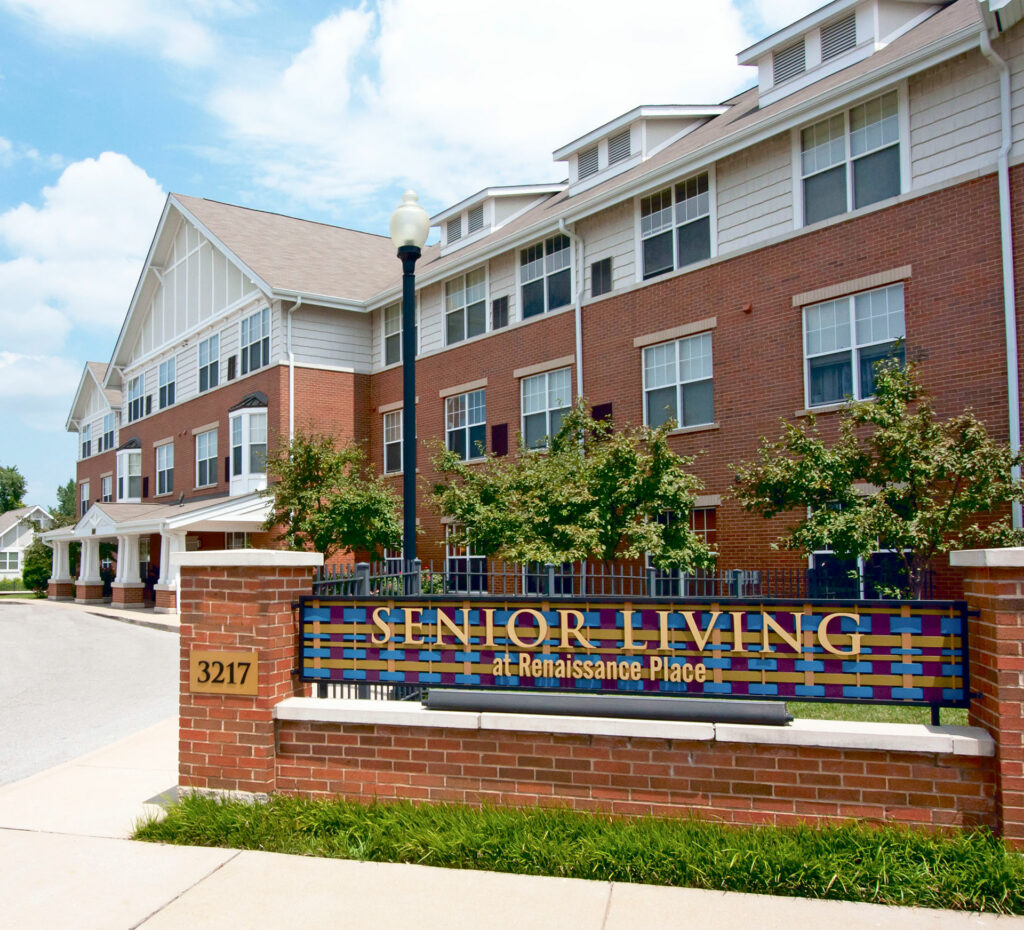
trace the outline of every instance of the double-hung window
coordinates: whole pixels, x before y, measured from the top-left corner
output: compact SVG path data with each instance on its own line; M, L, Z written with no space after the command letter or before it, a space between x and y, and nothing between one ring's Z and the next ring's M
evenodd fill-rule
M89 508L90 490L90 485L89 481L85 481L80 484L80 516L85 516L85 515Z
M563 418L569 411L572 405L571 388L571 369L565 368L524 378L521 382L522 414L522 432L526 446L532 449L542 449L547 447L549 436L557 435Z
M463 460L478 458L486 454L486 420L485 389L480 389L446 398L446 446Z
M19 565L19 552L16 550L0 551L0 571L5 571L14 572L18 571Z
M81 458L84 459L90 457L91 453L91 425L87 424L80 430L81 450Z
M388 412L383 414L383 437L384 459L384 474L400 472L402 468L402 445L403 413L402 409Z
M132 422L136 420L141 419L144 413L144 374L139 374L129 380L127 393L128 403L128 421Z
M487 591L486 558L476 554L457 528L449 524L446 528L446 593L481 594Z
M113 475L106 475L101 478L101 502L109 502L113 501Z
M142 450L125 450L117 454L117 477L118 485L117 498L119 502L140 502L142 493Z
M705 172L640 199L640 222L644 280L710 258L711 251L709 173Z
M898 102L897 91L890 92L801 130L801 172L803 187L804 225L810 224L898 195L901 189Z
M172 441L156 447L156 477L157 495L169 494L174 490L174 445Z
M159 364L159 408L163 409L174 404L175 398L175 359L173 357Z
M714 596L722 591L715 573L708 574L701 570L693 572L682 572L677 569L663 569L656 567L650 553L646 553L645 564L649 577L653 582L653 596ZM717 545L717 513L714 507L692 509L690 520L690 530L710 548L714 549ZM658 515L658 522L664 525L673 523L677 517L674 513L663 513Z
M201 488L216 485L218 481L218 468L217 464L218 452L218 429L213 429L197 434L196 439L196 486Z
M241 321L241 374L245 375L269 364L270 356L270 319L269 308L263 308Z
M807 401L808 407L841 402L848 398L865 399L874 395L874 368L876 363L892 354L903 363L904 351L898 341L905 336L903 284L894 285L805 307L803 311Z
M219 380L219 334L214 334L199 343L198 350L199 391L204 392L218 386Z
M710 331L701 334L645 348L643 362L645 406L645 419L648 426L659 427L671 418L680 428L714 423L712 337Z
M103 433L100 445L100 451L111 450L114 446L115 420L114 412L104 415L103 423Z
M450 345L486 332L487 324L486 299L486 268L480 268L447 282L445 286L446 344Z
M571 258L570 241L566 235L558 234L521 251L520 278L522 301L522 315L524 319L567 305L571 302Z
M267 427L267 413L265 409L244 408L230 416L231 443L231 461L230 494L249 493L266 487Z

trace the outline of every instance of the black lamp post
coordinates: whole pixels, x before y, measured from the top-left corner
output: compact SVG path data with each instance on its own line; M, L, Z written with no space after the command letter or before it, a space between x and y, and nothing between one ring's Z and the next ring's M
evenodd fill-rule
M403 196L403 202L392 214L390 222L390 234L403 268L402 326L403 402L402 427L403 510L403 560L405 564L405 593L418 593L419 574L414 565L417 558L416 547L416 477L417 457L416 450L415 325L415 265L420 256L430 228L428 215L419 204L416 193L408 190Z

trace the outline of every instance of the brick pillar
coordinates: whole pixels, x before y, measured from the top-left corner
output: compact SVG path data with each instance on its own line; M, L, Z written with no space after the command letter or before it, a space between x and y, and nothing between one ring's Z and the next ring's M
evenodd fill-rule
M300 682L293 672L299 665L297 616L291 605L300 595L311 594L314 569L324 562L320 554L251 549L175 553L173 557L181 569L179 594L181 627L179 782L183 788L211 789L268 794L275 790L275 729L273 709L280 700L301 694ZM258 694L251 696L192 693L190 681L190 655L193 650L212 650L230 653L255 650L258 655Z
M971 701L968 723L988 730L996 744L996 807L1003 836L1009 844L1024 849L1024 548L973 550L950 553L951 565L965 569L964 586L966 600L980 615L968 618L968 642L971 691L981 693Z

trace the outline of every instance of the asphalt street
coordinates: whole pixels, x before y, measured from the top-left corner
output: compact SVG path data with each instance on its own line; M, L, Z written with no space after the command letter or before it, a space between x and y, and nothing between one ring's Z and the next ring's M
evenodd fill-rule
M0 599L0 784L20 779L101 747L177 714L179 653L178 634L128 624L41 601L14 604Z

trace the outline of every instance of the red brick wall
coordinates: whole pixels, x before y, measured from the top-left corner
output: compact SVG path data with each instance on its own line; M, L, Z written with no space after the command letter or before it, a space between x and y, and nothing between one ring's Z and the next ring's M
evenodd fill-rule
M995 828L993 759L981 757L613 737L412 727L328 724L280 721L277 786L280 792L326 796L340 795L369 802L376 798L501 805L557 805L629 815L691 815L736 823L786 823L843 819L874 820L936 827L982 825Z

